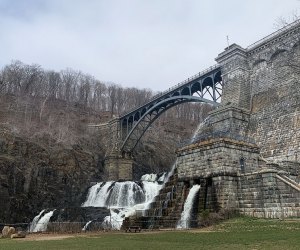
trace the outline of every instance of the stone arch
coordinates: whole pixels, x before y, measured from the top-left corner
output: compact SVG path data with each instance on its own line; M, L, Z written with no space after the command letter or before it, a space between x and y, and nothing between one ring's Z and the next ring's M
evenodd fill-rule
M260 67L258 66L266 62L267 60L264 58L260 58L256 60L252 63L252 67L254 68L255 67Z
M291 50L295 50L294 49L299 47L300 45L300 39L294 43L291 48Z
M286 49L281 48L276 50L270 55L269 60L271 62L275 60L280 56L283 55L281 54L287 52L287 49Z

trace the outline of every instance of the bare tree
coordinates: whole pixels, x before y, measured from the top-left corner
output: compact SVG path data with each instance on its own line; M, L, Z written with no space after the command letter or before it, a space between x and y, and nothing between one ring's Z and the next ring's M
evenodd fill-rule
M117 111L118 115L122 114L125 110L124 105L126 100L125 97L124 89L122 87L118 86L117 89Z
M106 85L98 80L96 80L94 86L94 90L93 97L94 101L93 101L95 106L94 107L95 109L100 110L105 110L106 108L106 93L107 89Z
M6 80L5 82L3 71L1 71L0 74L0 95L1 95L5 94L6 90Z
M86 107L88 106L88 103L91 89L91 85L93 81L93 77L92 77L89 75L84 75L82 74L80 78L80 83L78 91L79 101L82 104Z
M73 100L74 102L76 99L76 91L78 83L81 73L73 70L71 69L67 69L62 71L61 72L62 83L64 87L63 90L63 94L62 98L69 102Z
M107 88L109 100L109 104L111 115L112 118L114 114L117 101L117 85L113 83L110 83Z
M299 14L298 14L297 10L293 10L295 11L292 11L289 17L285 17L281 16L276 19L274 24L273 25L275 30L278 30L290 24L291 23L292 23L300 18Z

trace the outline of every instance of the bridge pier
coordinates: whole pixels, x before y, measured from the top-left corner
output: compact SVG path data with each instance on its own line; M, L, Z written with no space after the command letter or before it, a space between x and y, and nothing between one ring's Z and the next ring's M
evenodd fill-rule
M108 180L132 180L133 176L133 159L130 157L126 156L122 156L117 152L113 152L106 158L105 163L105 168L106 172L108 175Z

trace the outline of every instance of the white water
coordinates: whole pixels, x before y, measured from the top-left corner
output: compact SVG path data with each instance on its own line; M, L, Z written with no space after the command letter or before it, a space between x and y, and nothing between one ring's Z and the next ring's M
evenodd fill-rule
M164 171L163 175L160 176L157 181L160 182L165 182L165 179L167 175L166 171L165 173ZM174 166L175 166L175 165L174 164Z
M35 226L32 230L31 232L37 232L46 231L48 223L55 210L54 210L52 211L51 211L43 215L38 221ZM40 213L41 214L43 211Z
M146 174L141 177L141 181L155 182L157 179L157 174Z
M108 189L113 183L114 182L109 182L103 183L101 182L96 184L90 188L88 194L87 199L82 205L82 207L86 207L90 206L97 207L104 207L107 205L105 204L107 197Z
M142 181L140 186L136 182L129 181L123 182L114 182L98 183L90 188L86 201L81 205L84 207L90 206L95 207L123 208L130 208L138 204L142 204L150 202L158 193L162 186L156 182L152 182Z
M94 185L89 189L86 200L82 205L82 207L106 207L110 209L110 216L105 217L103 224L103 228L120 229L125 218L126 217L134 215L138 211L144 213L154 199L173 173L175 168L175 163L168 175L166 172L158 178L158 174L148 174L143 176L140 183L130 181L120 182L101 182ZM35 217L30 228L30 232L46 231L48 223L54 211L47 213L41 217L43 210L39 215ZM84 232L87 228L91 221L89 221L82 229Z
M33 232L33 231L35 228L42 214L44 213L45 209L43 210L36 216L34 218L30 225L29 232Z
M177 159L176 161L173 165L170 171L171 172L168 172L164 180L163 186L164 185L169 181L169 179L174 173L176 166Z
M86 201L81 205L84 207L90 206L97 207L106 207L110 209L110 216L106 216L103 222L103 228L110 228L119 230L121 228L124 218L135 214L137 210L141 211L145 211L154 198L159 192L163 185L151 180L157 179L157 175L144 175L142 179L147 179L152 181L141 181L140 184L131 181L119 182L114 182L98 183L90 188L88 194Z
M192 143L196 138L199 133L203 127L207 124L209 117L207 117L203 120L204 121L200 123L197 128L194 132L194 133L190 142Z
M200 189L200 185L193 185L193 186L190 190L184 205L184 209L182 213L181 212L181 217L177 224L177 228L189 228L190 226L190 220L193 206L194 200L194 199L196 195Z
M92 221L91 219L90 221L88 221L82 229L82 231L86 231L87 228Z

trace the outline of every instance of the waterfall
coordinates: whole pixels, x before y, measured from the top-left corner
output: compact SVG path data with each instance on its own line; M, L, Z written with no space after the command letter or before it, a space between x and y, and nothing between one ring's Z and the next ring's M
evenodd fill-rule
M124 218L135 214L136 210L142 211L146 210L148 206L159 192L162 187L163 186L156 181L157 177L157 174L145 175L142 177L140 182L127 181L121 182L101 182L96 184L90 188L85 202L81 205L84 207L92 206L95 207L105 207L110 208L110 216L106 216L102 224L104 228L110 228L119 230L121 228ZM160 178L163 179L164 177Z
M165 179L167 175L167 172L165 172L156 180L159 182L165 182Z
M31 228L31 231L29 232L37 232L46 231L48 223L55 210L54 208L54 210L49 212L45 214L37 221L35 226ZM44 212L44 210L38 215L38 216ZM35 219L37 217L36 215Z
M82 231L86 231L89 225L92 221L91 219L90 221L88 221L82 229Z
M146 174L141 177L141 181L146 181L155 182L157 179L157 174Z
M98 183L89 188L86 200L82 203L81 207L104 207L110 209L110 216L106 216L103 221L102 226L105 228L116 229L120 229L126 216L127 217L133 215L138 211L143 215L153 200L158 194L173 173L175 168L175 163L170 171L172 172L157 174L147 174L143 176L139 182L127 181L119 182L111 181ZM47 213L43 210L34 219L30 227L30 232L46 231L48 223L54 211L51 211ZM82 229L83 231L87 230L89 225L93 221L88 221ZM161 215L161 210L157 212Z
M115 183L113 182L100 182L91 187L89 190L86 201L81 205L84 207L92 206L97 207L105 207L106 205L106 201L108 193L108 189Z
M93 186L89 189L88 195L86 201L81 205L84 207L92 206L95 207L123 208L130 208L136 205L150 202L158 193L161 187L157 182L153 182L143 181L140 183L129 181L123 182L114 182L98 183Z
M45 212L45 209L41 211L38 215L34 217L33 221L30 223L29 232L34 232L34 230L43 213Z
M106 200L106 205L109 207L121 208L119 207L125 208L132 207L137 204L143 203L145 200L145 195L144 191L141 186L134 182L128 181L124 182L116 182L114 186L110 191Z
M193 186L190 190L184 205L184 209L182 213L181 212L181 217L177 224L177 228L188 228L190 227L190 223L192 211L193 206L195 197L199 191L200 189L200 185L193 185Z
M198 135L201 131L204 126L207 125L208 121L209 123L209 116L205 118L198 126L196 130L195 130L191 140L190 139L190 143L193 143L197 137Z

